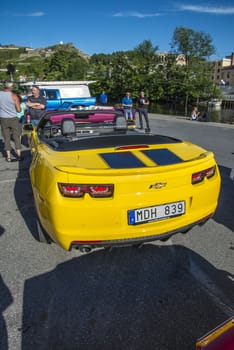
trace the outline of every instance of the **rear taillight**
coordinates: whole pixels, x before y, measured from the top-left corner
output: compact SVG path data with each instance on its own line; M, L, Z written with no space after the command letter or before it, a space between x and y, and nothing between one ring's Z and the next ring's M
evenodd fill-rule
M191 180L192 184L196 184L201 182L206 178L208 179L214 176L216 170L216 166L214 166L209 168L196 173L192 174L192 178Z
M61 194L66 197L71 197L80 198L84 196L87 193L92 197L98 198L97 197L101 198L105 197L109 197L113 196L114 186L113 184L70 184L58 183L58 186Z

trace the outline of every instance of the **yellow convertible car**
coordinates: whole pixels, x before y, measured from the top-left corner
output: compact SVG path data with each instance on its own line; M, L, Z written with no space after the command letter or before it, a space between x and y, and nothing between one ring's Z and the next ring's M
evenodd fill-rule
M30 176L37 215L39 241L55 242L67 250L74 248L87 252L94 248L130 245L137 245L156 240L165 240L177 233L186 233L195 225L203 225L214 213L217 206L220 189L220 173L213 154L197 145L168 136L146 133L127 127L125 117L121 111L49 111L45 112L36 128L29 124L24 126L24 131L28 134L32 156L30 168ZM88 122L91 113L101 113L103 118L97 122ZM109 118L109 113L113 113L113 118Z

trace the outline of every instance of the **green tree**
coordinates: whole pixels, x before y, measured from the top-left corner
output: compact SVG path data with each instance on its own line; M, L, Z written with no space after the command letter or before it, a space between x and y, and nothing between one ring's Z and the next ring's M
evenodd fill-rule
M149 40L145 40L136 47L135 49L124 52L114 52L113 54L109 55L100 54L91 56L90 63L90 71L92 80L98 80L94 87L96 95L103 89L108 92L110 102L111 98L115 103L121 101L122 97L128 89L131 93L133 98L138 96L140 90L144 88L147 94L153 92L155 98L161 96L161 91L159 94L158 84L153 85L153 81L157 81L154 77L155 72L157 71L158 57L155 53L158 49L158 46L154 47Z
M70 54L68 54L65 50L61 49L61 50L55 52L52 56L47 59L47 67L45 70L46 79L49 80L64 80L65 76L66 76L69 63Z
M174 32L171 44L172 51L173 49L176 54L180 54L182 53L185 57L187 66L189 63L189 61L195 58L207 58L215 53L215 49L212 43L212 39L210 35L202 31L197 32L192 29L181 27L177 27Z
M147 57L151 58L153 54L154 55L155 55L159 48L158 46L153 46L152 42L149 40L144 40L144 41L136 46L134 50L136 52L141 56L144 58L148 58Z
M84 80L86 77L89 66L88 61L81 57L74 57L70 59L69 64L67 68L67 71L65 76L65 80Z
M137 76L137 94L143 88L147 94L147 95L151 95L154 99L160 98L161 94L161 90L158 83L159 77L158 66L160 63L160 57L156 53L158 50L158 46L154 46L150 40L144 40L143 42L136 46L134 50L135 58L135 72Z
M201 88L201 82L205 81L200 73L204 73L207 67L207 63L204 59L215 53L215 49L212 43L210 35L202 31L201 32L197 32L192 29L181 27L177 27L174 32L171 44L172 51L176 54L183 54L185 58L185 65L181 70L181 88L185 97L184 101L185 111L186 116L188 112L188 107L189 99L195 97L199 99ZM213 84L212 83L212 78L211 74L205 75L207 81L209 81L209 85Z
M34 58L30 58L25 65L21 66L19 67L21 67L18 75L22 75L27 76L28 79L31 80L42 80L44 76L45 61L43 58L43 60L38 57L32 57Z
M86 75L88 68L88 63L86 59L81 56L78 50L74 48L72 44L56 46L56 51L50 57L46 58L45 63L46 63L44 72L45 74L45 79L50 80L66 80L84 79Z

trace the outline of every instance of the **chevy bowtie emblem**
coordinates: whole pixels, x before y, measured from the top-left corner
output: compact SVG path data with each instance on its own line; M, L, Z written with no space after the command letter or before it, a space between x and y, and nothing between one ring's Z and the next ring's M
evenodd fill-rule
M164 187L168 184L165 182L161 182L157 183L150 185L149 189L150 188L151 190L151 188L155 189L159 189Z

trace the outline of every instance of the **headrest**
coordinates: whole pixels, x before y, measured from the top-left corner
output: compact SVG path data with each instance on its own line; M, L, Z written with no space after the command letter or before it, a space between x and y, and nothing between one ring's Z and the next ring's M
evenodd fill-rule
M62 135L66 136L67 135L71 135L76 133L76 128L74 120L70 118L64 118L61 123L61 131Z

